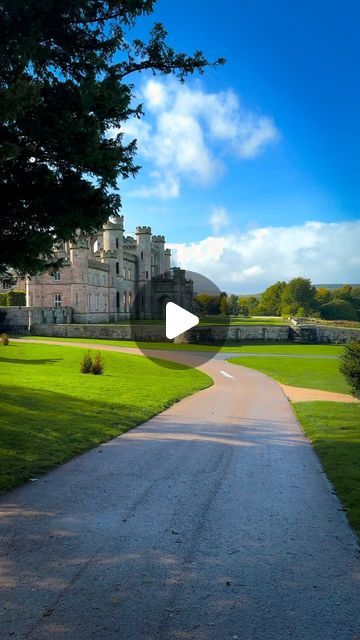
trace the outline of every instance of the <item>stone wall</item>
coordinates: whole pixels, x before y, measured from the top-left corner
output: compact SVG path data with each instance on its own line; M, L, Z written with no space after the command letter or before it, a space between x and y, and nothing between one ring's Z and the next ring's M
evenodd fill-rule
M32 308L20 306L13 306L11 307L0 307L0 330L5 332L18 333L28 330L29 325L35 325L39 327L47 326L46 323L51 327L55 327L61 324L72 322L72 307L62 307L55 309L51 307L34 307Z
M290 340L300 343L340 344L345 343L353 339L360 341L360 329L343 327L331 327L319 324L305 325L301 324L290 328Z

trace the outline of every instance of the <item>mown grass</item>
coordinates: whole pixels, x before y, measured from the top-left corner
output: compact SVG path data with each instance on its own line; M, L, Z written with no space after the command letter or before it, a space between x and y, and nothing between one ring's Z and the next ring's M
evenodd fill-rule
M320 459L325 471L347 511L348 519L359 534L360 531L360 405L334 402L307 402L293 404L295 413L304 431L312 443Z
M235 364L252 368L262 372L272 377L283 384L299 387L343 393L350 393L350 388L345 379L339 370L339 359L308 357L303 357L293 358L291 357L245 356L241 357L229 358L228 361Z
M219 348L223 352L229 352L250 353L274 355L303 355L332 356L336 357L342 353L344 347L337 345L304 345L287 343L267 344L256 344L250 343L246 344L237 342L233 343L229 342L226 346ZM219 351L218 347L210 345L186 344L175 344L171 342L154 342L104 339L86 338L67 338L36 336L22 336L24 340L32 338L37 340L86 343L96 345L109 345L130 348L153 349L188 351Z
M183 397L208 386L212 383L211 378L198 370L163 361L160 367L157 360L150 360L139 356L108 352L104 353L105 365L105 375L97 376L79 374L79 365L84 351L65 347L19 343L0 348L0 489L9 489L37 475L85 450L122 433L153 416Z

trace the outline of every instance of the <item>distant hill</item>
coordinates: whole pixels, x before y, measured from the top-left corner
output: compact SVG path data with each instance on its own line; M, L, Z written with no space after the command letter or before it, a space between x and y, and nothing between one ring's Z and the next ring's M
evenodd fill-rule
M330 290L335 290L341 288L347 284L351 284L352 287L359 287L360 285L360 284L342 283L344 284L315 284L314 286L318 288L326 288Z

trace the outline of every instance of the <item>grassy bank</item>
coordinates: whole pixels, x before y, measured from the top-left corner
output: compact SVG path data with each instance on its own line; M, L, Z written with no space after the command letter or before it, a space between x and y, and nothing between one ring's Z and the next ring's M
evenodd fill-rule
M350 389L344 377L339 370L339 359L330 359L311 357L300 357L296 358L286 357L246 356L244 357L229 358L229 362L239 365L253 368L266 374L272 377L283 384L299 387L323 390L342 393L350 393Z
M14 343L0 349L0 489L9 489L37 475L85 450L111 438L148 419L180 399L211 384L211 379L201 371L168 363L159 366L155 360L118 353L105 352L105 374L101 376L84 375L79 373L79 364L83 350L57 346Z
M299 355L330 356L337 357L343 351L343 347L338 345L304 345L287 343L265 344L243 343L239 344L239 342L234 343L230 343L220 349L223 352L231 352L264 354L273 355ZM109 345L130 348L174 350L185 351L219 351L218 347L209 345L185 344L176 344L169 342L153 342L103 339L85 338L64 338L37 336L31 336L29 339L33 338L39 340L49 341L72 342L86 343L96 345ZM26 340L28 336L23 336L22 340Z
M360 405L355 404L319 402L294 403L294 409L299 422L312 443L322 463L324 469L347 510L348 519L359 534L360 531Z

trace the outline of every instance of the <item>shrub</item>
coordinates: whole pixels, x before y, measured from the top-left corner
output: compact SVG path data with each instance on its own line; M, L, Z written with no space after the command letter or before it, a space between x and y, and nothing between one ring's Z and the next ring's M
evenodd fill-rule
M341 299L337 299L321 306L320 313L321 317L328 320L358 320L358 315L356 310L354 306L349 302Z
M340 370L348 382L351 388L352 395L360 399L360 341L351 341L345 346L344 351L340 359L341 361Z
M84 354L80 367L80 372L84 374L88 374L92 372L93 363L90 351L88 351Z
M10 306L25 306L26 304L26 295L25 291L22 291L12 290L7 293L7 305Z
M101 375L104 371L104 363L102 355L100 351L98 351L95 357L92 365L91 372L94 375Z
M0 306L7 306L7 293L0 293Z
M4 346L8 346L10 341L9 342L9 338L7 334L4 333L0 335L0 344Z

